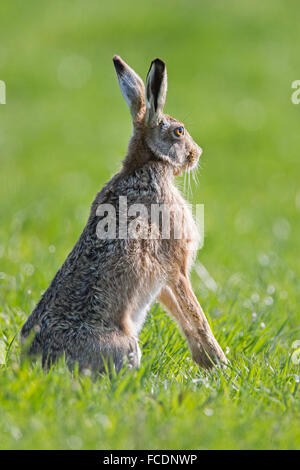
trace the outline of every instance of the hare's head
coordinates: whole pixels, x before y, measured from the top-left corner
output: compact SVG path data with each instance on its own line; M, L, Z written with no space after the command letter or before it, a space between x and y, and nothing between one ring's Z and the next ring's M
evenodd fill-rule
M186 169L192 169L197 163L202 151L200 147L195 143L190 135L185 128L183 123L171 117L163 112L166 99L167 87L167 75L165 63L158 58L152 61L147 77L145 87L141 78L118 56L114 56L113 60L122 93L130 109L133 121L134 129L133 138L137 140L143 140L143 146L146 146L156 158L162 160L173 167L175 175Z

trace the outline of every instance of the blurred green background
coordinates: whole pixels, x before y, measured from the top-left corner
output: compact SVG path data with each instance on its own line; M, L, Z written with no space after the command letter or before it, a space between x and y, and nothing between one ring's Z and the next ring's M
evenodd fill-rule
M165 1L40 1L2 0L0 7L0 78L7 86L6 105L0 105L0 324L0 448L298 448L300 442L299 419L299 366L293 356L295 341L299 340L300 262L300 180L300 105L291 104L292 82L300 78L299 23L300 7L297 1ZM183 121L203 151L198 175L200 184L192 183L189 200L205 204L205 244L198 256L198 269L193 272L193 286L231 363L230 370L205 373L192 364L185 342L175 324L158 305L154 306L141 335L144 363L139 371L122 375L110 382L104 378L94 383L87 377L72 376L62 364L47 376L37 366L19 365L20 343L16 334L76 241L84 226L95 194L120 167L131 131L130 115L119 89L112 61L117 52L145 79L152 58L160 57L167 62L169 85L166 112ZM209 274L203 275L202 263Z

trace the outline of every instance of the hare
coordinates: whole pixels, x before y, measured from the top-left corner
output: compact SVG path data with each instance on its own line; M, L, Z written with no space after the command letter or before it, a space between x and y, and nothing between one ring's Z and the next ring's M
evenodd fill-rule
M76 244L22 328L21 334L22 342L28 344L27 352L32 356L42 355L42 366L47 368L63 354L69 366L79 363L79 370L89 369L101 373L109 362L118 372L126 362L130 367L138 367L141 355L138 343L138 336L150 306L157 298L178 322L186 338L194 361L200 366L207 369L218 363L227 363L226 358L213 333L193 291L189 277L189 273L197 252L198 234L196 225L184 199L174 184L174 178L184 170L188 171L196 165L202 152L184 127L183 123L163 113L167 89L167 75L165 63L158 58L152 61L147 77L145 87L142 80L117 54L113 60L120 88L132 115L133 131L121 171L112 178L96 196L86 225ZM171 207L169 225L173 229L179 219L183 222L184 236L175 237L173 231L169 237L164 237L162 223L150 221L149 215L152 205ZM140 209L137 226L144 229L140 236L137 229L135 236L119 236L120 228L127 230L131 222L137 222L127 208L135 204ZM113 209L112 227L116 229L116 236L108 230L105 236L99 236L100 229L109 225L108 212Z

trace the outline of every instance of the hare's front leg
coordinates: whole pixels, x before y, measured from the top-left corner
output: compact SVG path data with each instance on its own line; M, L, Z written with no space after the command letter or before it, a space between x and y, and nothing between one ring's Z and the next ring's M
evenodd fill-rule
M180 325L187 339L192 355L194 361L203 368L210 368L217 362L227 363L227 360L222 350L214 336L202 309L192 289L189 279L181 274L177 279L165 287L161 292L158 300L164 304L167 309L176 319Z

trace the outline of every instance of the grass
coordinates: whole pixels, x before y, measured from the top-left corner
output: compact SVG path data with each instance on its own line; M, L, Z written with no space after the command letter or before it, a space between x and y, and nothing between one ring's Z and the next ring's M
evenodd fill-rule
M300 288L300 246L299 119L300 107L291 103L291 82L299 78L298 19L300 8L296 1L190 2L169 1L137 2L58 1L44 2L2 0L0 7L0 79L7 83L7 104L0 107L0 357L0 449L168 449L297 449L300 444L299 411L299 366L295 360L293 342L300 339L299 316ZM191 202L205 203L205 244L198 257L218 285L216 291L193 271L193 286L217 337L230 359L230 368L207 373L197 368L192 362L184 339L173 321L159 305L154 305L141 334L143 356L141 369L121 374L110 381L104 377L94 382L87 376L72 375L61 362L46 375L38 365L19 364L20 344L18 331L77 239L85 223L93 196L119 167L131 130L129 113L119 91L111 60L115 53L121 54L144 78L151 60L158 55L168 64L169 90L166 111L183 120L195 139L204 148L198 186L192 184Z

